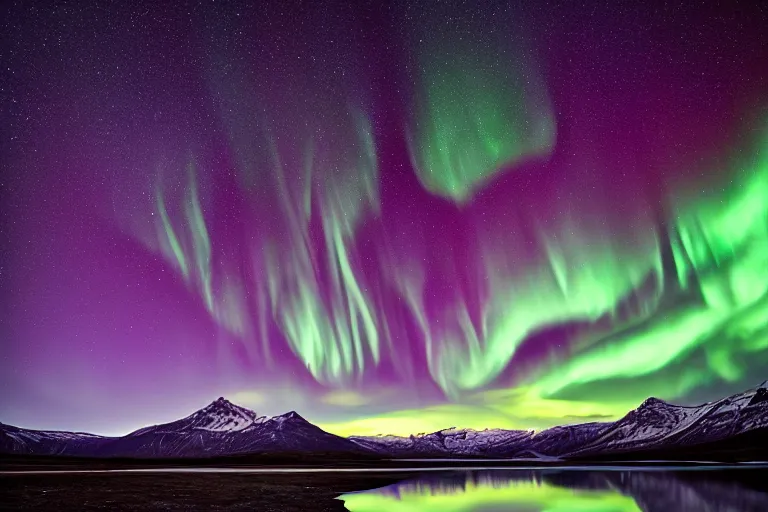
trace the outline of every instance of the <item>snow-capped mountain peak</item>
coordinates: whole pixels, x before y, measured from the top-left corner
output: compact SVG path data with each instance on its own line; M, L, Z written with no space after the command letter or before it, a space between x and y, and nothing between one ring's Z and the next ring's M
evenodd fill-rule
M661 399L654 397L650 397L645 399L637 409L637 410L646 409L652 409L670 407L674 407L673 405Z
M247 414L255 414L252 410L236 405L229 401L223 397L220 397L214 401L210 404L202 409L200 411L211 411L228 413L233 411L238 413L243 412Z
M232 432L244 430L253 424L259 419L254 411L233 404L224 398L220 397L209 405L191 415L185 419L187 423L187 428L217 432Z
M296 424L310 423L294 411L290 411L281 415L273 416L265 416L257 419L256 422L259 423L270 423L277 426L277 428L281 428L285 423Z
M307 421L296 412L294 411L290 411L281 415L272 417L272 419L274 419L282 421L291 420L296 420Z

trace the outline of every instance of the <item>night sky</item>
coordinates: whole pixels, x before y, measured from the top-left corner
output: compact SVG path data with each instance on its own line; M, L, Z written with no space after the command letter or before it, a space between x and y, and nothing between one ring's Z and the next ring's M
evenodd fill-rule
M210 2L5 2L1 10L0 259L0 421L24 427L116 434L186 415L221 395L266 415L294 410L335 434L416 433L451 427L535 428L620 417L650 395L683 404L702 402L757 385L768 376L768 11L757 2L609 2L366 2Z

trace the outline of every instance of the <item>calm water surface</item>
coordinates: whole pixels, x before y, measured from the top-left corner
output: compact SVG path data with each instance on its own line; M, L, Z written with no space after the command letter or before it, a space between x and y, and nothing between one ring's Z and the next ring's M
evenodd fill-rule
M396 471L286 471L217 469L118 471L61 471L40 473L20 472L0 472L0 509L5 510L178 510L370 512L672 512L768 512L768 466L734 467L711 466L703 468L621 467L445 470L440 468Z
M768 469L728 469L712 467L704 469L668 470L657 468L615 468L596 470L503 470L460 472L424 475L377 489L347 494L340 497L350 512L409 512L413 511L466 512L514 511L523 512L567 512L571 511L612 512L726 512L768 512Z

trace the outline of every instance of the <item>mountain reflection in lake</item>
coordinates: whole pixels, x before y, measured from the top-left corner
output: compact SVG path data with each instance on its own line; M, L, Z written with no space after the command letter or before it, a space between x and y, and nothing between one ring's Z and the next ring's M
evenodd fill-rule
M560 470L546 471L495 470L426 475L378 489L347 494L340 497L350 512L409 512L413 511L468 512L515 511L520 512L573 512L577 511L606 512L704 512L763 512L768 510L768 471L764 469L722 469L667 471L634 469L617 471Z

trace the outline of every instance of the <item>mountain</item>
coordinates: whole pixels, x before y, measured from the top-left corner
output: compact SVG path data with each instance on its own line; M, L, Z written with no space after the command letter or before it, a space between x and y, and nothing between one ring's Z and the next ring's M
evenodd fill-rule
M650 457L664 459L675 453L695 461L710 455L720 458L737 454L739 459L748 460L759 453L768 453L768 380L757 387L717 401L697 406L682 406L670 404L657 398L649 398L638 407L616 422L592 423L555 427L536 433L532 431L498 430L479 431L450 429L424 435L405 437L390 436L350 437L353 442L380 454L403 458L434 457L488 457L581 459Z
M103 446L97 452L98 456L163 458L180 457L204 457L249 454L305 453L331 452L336 453L360 453L364 450L349 440L326 432L309 422L293 411L274 417L258 416L253 411L234 405L222 397L208 406L183 419L170 423L148 427L127 435Z
M611 425L611 423L587 423L575 425L559 426L537 433L533 431L493 429L487 429L482 431L452 428L432 433L406 437L389 436L349 437L352 441L383 456L406 458L432 457L439 458L492 458L541 459L556 458L590 442Z
M108 458L122 457L137 458L195 458L240 455L313 454L325 453L357 455L367 452L360 446L346 439L326 432L309 422L293 411L275 417L259 416L251 410L233 404L221 397L209 405L185 418L169 423L146 427L122 437L104 437L78 433L34 431L0 424L0 453L36 455L60 455Z
M637 408L599 432L592 440L566 450L562 455L571 458L586 458L602 455L643 451L674 450L687 447L711 444L738 437L753 432L762 432L768 429L768 380L758 387L712 402L697 406L679 406L654 398L647 399Z
M41 431L24 429L0 423L0 453L11 454L20 454L76 456L87 453L94 453L103 445L109 442L112 438L83 433L77 433L53 431Z
M405 437L387 436L342 438L324 431L294 412L272 417L262 416L221 398L192 414L174 422L146 427L122 437L103 437L90 434L28 430L0 423L0 453L27 455L62 455L76 457L168 459L201 458L253 455L267 456L286 455L323 459L353 457L399 459L410 458L480 458L596 460L766 460L768 456L768 381L759 386L717 401L695 406L679 406L651 397L618 421L561 426L541 431L447 429L428 434Z
M520 446L527 446L532 435L532 431L493 429L481 431L451 428L423 435L412 435L408 437L390 436L360 437L354 436L349 439L362 446L383 456L406 458L486 457L490 458L501 457L508 457L518 452Z

